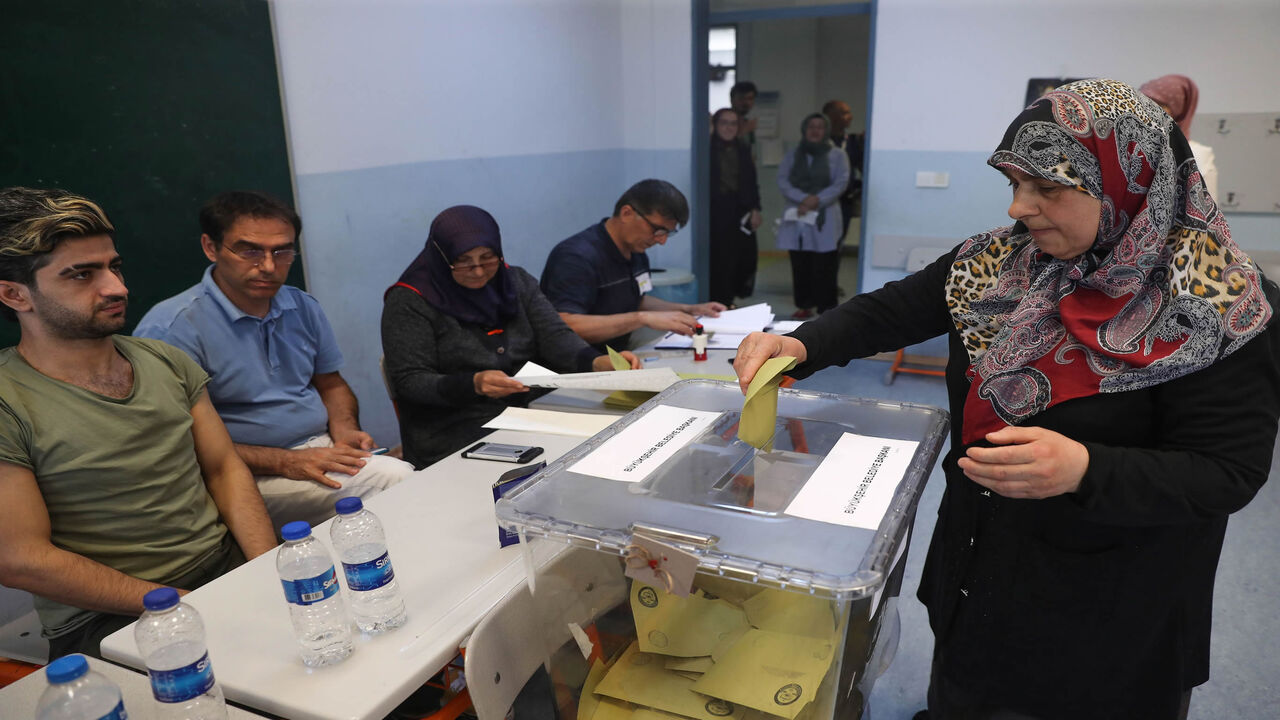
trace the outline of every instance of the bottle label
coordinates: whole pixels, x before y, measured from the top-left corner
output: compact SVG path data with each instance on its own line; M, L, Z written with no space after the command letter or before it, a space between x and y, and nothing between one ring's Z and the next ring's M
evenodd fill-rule
M123 703L122 699L112 711L97 720L128 720L128 716Z
M156 670L147 668L154 697L161 703L179 703L198 697L210 691L216 683L207 651L200 659L189 665L171 670ZM117 709L123 711L122 707Z
M314 577L290 581L281 579L286 599L290 604L305 605L317 603L327 599L337 593L339 588L335 570L331 565L325 572Z
M349 588L354 591L365 591L377 589L392 581L395 576L388 553L384 552L380 557L366 562L353 564L343 563L344 574Z

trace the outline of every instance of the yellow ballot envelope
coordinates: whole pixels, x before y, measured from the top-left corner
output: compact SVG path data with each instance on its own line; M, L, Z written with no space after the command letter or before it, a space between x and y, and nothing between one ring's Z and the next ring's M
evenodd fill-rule
M703 657L666 657L664 665L668 670L690 672L700 674L706 672L714 663L713 659L709 656Z
M631 606L636 628L639 647L642 652L683 657L709 656L720 641L747 628L747 617L742 609L723 600L706 598L701 592L682 598L649 585L632 581Z
M607 672L607 667L603 662L596 660L592 664L583 685L579 699L577 713L577 720L592 720L598 704L599 700L594 691L599 682Z
M740 439L756 448L764 449L773 437L777 416L777 395L782 373L796 365L796 358L785 356L768 359L759 369L749 385L742 409L738 435Z
M617 390L606 397L602 402L607 406L623 409L634 409L653 397L656 393L647 391L629 390ZM617 351L606 345L606 349L613 369L618 372L632 369L630 363Z
M745 602L743 606L750 625L758 629L828 640L833 638L839 625L839 608L833 600L776 589L764 589Z
M793 720L814 698L834 658L836 645L829 639L810 638L756 629L751 629L692 686L694 690L732 703Z
M638 643L633 643L612 667L596 687L597 694L696 720L741 720L743 709L724 699L702 695L692 689L696 682L667 671L663 666L661 656L640 652Z

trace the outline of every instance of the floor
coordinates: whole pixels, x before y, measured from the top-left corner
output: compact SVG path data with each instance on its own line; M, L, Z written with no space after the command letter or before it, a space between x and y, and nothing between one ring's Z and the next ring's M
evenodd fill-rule
M1280 634L1280 616L1272 606L1280 596L1280 482L1280 458L1276 458L1271 478L1251 504L1231 518L1217 578L1210 680L1193 692L1189 718L1202 720L1226 718L1261 719L1276 717L1280 703L1280 655L1273 647ZM932 639L923 607L914 597L943 486L941 472L935 469L921 497L899 605L902 633L895 660L875 684L870 705L873 720L909 720L925 703ZM802 382L801 387L867 397L945 407L946 398L941 378L899 375L886 386L887 362L857 359L844 368L829 368ZM744 302L769 302L780 317L791 314L789 265L785 257L761 257L756 296ZM856 258L846 256L840 269L841 285L852 291L856 274Z

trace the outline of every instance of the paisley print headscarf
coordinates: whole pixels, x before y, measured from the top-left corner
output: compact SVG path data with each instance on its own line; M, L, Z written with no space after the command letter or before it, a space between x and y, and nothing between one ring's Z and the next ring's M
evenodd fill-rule
M1262 331L1272 315L1256 266L1233 242L1226 221L1207 191L1183 133L1157 104L1129 86L1113 80L1085 80L1048 92L1018 116L987 163L998 169L1014 169L1082 191L1101 201L1098 235L1092 248L1074 259L1060 260L1038 250L1022 222L977 235L963 243L948 278L947 303L969 355L971 384L965 408L961 440L968 444L1005 425L1018 425L1053 405L1078 397L1150 387L1192 373L1233 352Z

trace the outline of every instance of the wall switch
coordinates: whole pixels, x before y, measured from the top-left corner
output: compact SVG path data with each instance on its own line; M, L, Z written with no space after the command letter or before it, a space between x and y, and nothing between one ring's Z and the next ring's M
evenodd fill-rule
M949 173L942 171L917 171L916 176L916 187L921 188L945 188L949 186Z

